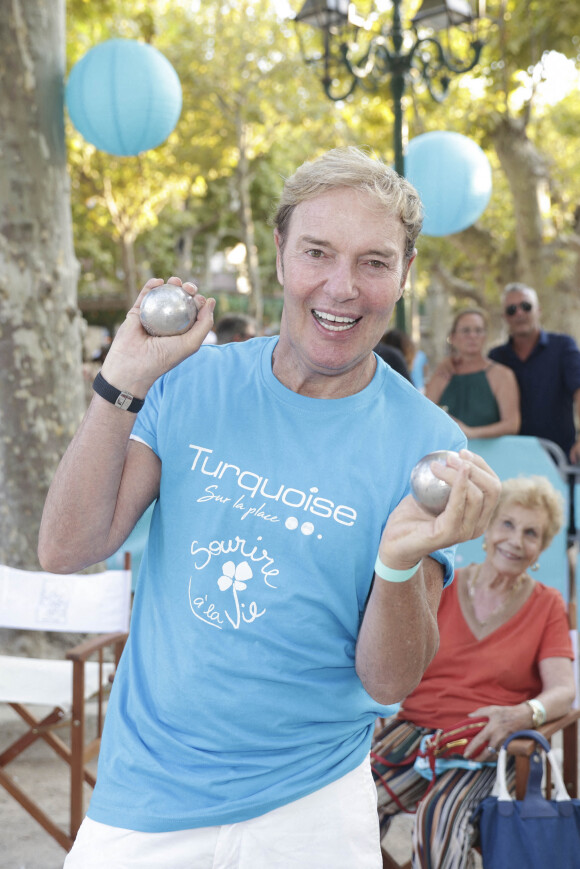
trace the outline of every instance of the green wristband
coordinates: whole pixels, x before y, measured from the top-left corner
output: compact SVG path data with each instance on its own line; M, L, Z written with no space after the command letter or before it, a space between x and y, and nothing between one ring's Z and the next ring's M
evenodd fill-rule
M377 556L374 570L377 576L386 581L397 583L405 582L415 575L420 565L421 561L411 568L406 570L398 570L388 567L381 561L379 556Z

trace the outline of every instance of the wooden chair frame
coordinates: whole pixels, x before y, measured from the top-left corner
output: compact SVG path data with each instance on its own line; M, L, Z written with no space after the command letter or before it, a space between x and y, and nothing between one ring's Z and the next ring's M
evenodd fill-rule
M104 649L113 647L116 667L128 635L120 633L106 635L94 640L89 640L69 650L65 657L73 662L73 696L71 713L67 722L65 710L57 707L41 720L36 717L23 705L16 703L9 704L27 725L29 729L15 741L0 753L0 784L65 850L70 851L84 815L83 790L84 781L94 788L96 778L85 765L98 754L104 719L106 695L102 685L97 696L97 720L95 736L86 744L86 723L84 689L84 664L97 653L101 672L104 661ZM38 739L43 739L70 768L70 821L68 830L62 830L16 782L6 771L6 766ZM53 731L64 726L70 727L70 747Z
M69 711L57 706L42 718L38 718L25 704L13 702L7 703L27 725L28 729L0 753L0 784L45 830L66 851L70 850L84 816L84 803L83 794L84 784L95 786L96 778L87 765L99 752L108 695L113 676L105 677L105 650L112 649L113 673L116 669L128 636L128 632L114 632L93 637L77 645L66 652L65 659L72 662L72 703ZM36 800L22 789L13 777L8 774L6 767L31 745L41 739L68 765L70 774L69 819L68 827L64 830L46 813ZM96 702L96 723L94 735L87 741L87 725L85 687L85 670L87 663L96 658L98 664L99 686L97 693L92 699ZM69 745L54 731L65 727L69 729ZM130 554L126 553L125 570L130 570Z

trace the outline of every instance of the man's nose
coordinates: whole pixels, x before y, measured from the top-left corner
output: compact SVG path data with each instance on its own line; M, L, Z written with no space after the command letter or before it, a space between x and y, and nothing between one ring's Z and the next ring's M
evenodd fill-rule
M326 290L331 297L337 301L347 301L358 297L360 293L358 288L357 271L356 267L345 261L341 260L337 260L326 282Z

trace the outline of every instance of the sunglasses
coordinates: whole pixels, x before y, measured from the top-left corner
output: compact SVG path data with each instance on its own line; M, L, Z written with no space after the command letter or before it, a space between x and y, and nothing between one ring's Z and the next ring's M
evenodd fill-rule
M531 312L533 305L527 301L523 301L517 304L512 304L508 305L505 309L505 314L508 316L513 316L517 312L518 308L525 312Z

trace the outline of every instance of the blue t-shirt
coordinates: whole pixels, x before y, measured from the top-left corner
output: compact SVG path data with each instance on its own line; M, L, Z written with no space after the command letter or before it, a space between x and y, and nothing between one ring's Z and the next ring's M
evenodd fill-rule
M271 358L277 337L206 347L155 383L136 422L133 433L153 449L162 461L160 497L155 506L135 597L131 632L112 691L89 816L96 821L136 830L157 832L237 822L264 813L314 791L354 769L368 753L375 718L385 709L367 694L355 671L355 645L371 583L378 544L388 515L407 492L410 470L421 456L436 449L461 449L465 438L449 417L379 359L372 383L358 394L335 400L310 399L288 390L272 375ZM451 578L453 553L447 550L435 554Z
M574 339L567 335L542 331L538 341L529 357L522 361L514 351L511 341L488 352L490 358L511 368L515 373L520 390L521 424L520 434L549 440L559 445L567 457L576 438L575 433L573 399L574 392L580 388L580 351Z

